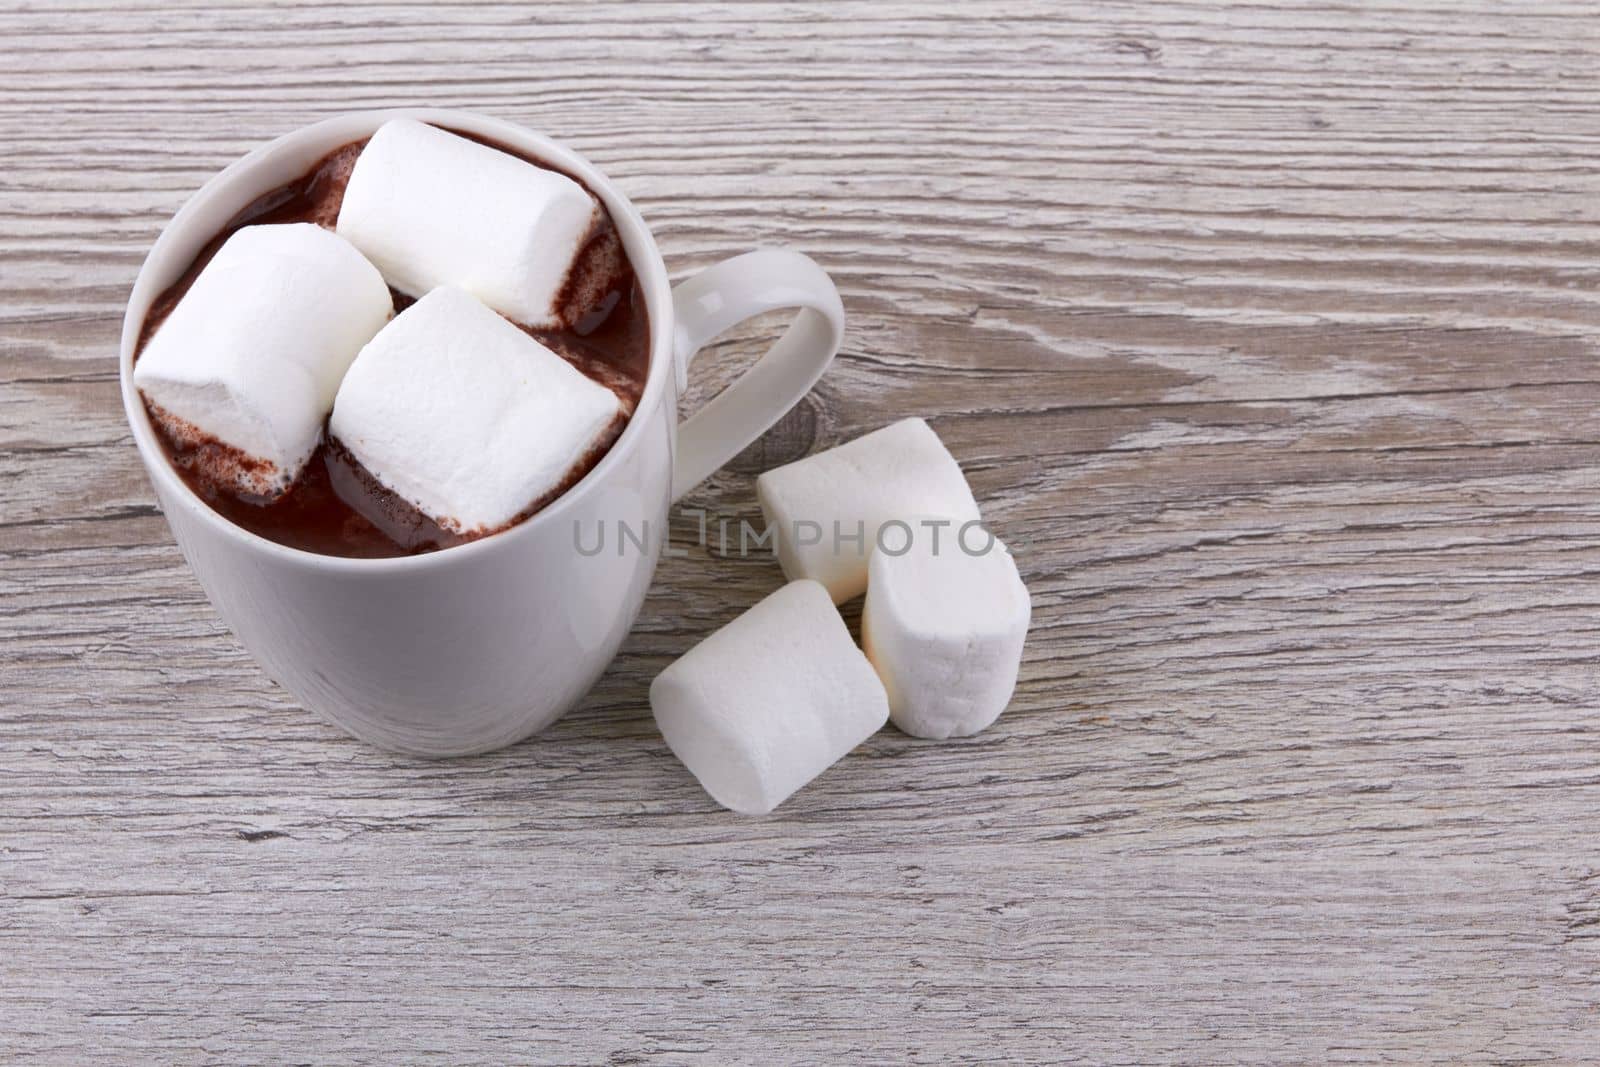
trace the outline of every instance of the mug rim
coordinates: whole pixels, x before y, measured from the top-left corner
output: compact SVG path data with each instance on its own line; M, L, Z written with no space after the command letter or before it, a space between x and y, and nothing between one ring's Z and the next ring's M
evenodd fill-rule
M536 529L557 520L621 464L646 432L647 414L658 401L670 375L673 310L671 290L663 260L649 228L634 205L597 166L568 146L513 122L474 112L432 107L380 109L343 113L291 130L251 150L208 179L166 223L141 264L125 308L119 354L119 374L125 414L147 472L156 484L158 503L175 500L221 534L284 563L344 572L389 573L450 566L535 536ZM146 275L162 250L195 224L192 219L277 155L321 140L334 130L369 126L365 133L350 134L342 143L369 135L386 121L411 118L488 137L528 153L581 179L603 202L617 228L644 296L649 331L648 364L644 386L623 433L584 477L540 511L511 527L466 543L413 555L371 558L326 555L274 542L234 523L205 503L178 474L160 444L132 378L134 349L157 293ZM269 190L257 188L245 204ZM143 303L135 321L135 303Z

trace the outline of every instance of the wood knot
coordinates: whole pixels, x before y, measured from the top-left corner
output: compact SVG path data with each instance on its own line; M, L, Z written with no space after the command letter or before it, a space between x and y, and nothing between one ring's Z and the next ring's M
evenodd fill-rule
M1162 52L1160 45L1131 38L1124 38L1114 42L1113 51L1120 54L1134 54L1142 56L1146 61L1155 62L1160 59Z
M763 435L733 458L727 465L727 469L740 473L755 475L797 460L809 454L817 442L823 419L815 393L804 396L797 405L782 417Z
M285 838L289 835L281 831L266 829L259 830L240 830L236 831L238 838L244 841L254 843L281 838Z

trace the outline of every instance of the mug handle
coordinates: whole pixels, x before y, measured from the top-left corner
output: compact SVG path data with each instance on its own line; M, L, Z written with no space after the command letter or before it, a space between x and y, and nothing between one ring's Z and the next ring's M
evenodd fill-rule
M688 367L702 346L737 323L764 312L792 307L800 310L785 334L746 372L679 426L671 496L674 503L773 425L810 390L839 349L844 329L844 308L834 283L812 259L787 249L760 249L717 263L672 289L675 319L674 352L679 396L686 389Z

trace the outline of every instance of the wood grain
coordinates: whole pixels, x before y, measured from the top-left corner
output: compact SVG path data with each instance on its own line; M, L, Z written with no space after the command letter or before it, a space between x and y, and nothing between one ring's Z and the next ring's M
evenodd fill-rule
M1600 1049L1600 699L1600 381L1593 325L1600 300L1600 52L1591 5L1574 3L1168 3L332 4L22 4L0 3L0 590L0 1055L9 1062L494 1062L1585 1063ZM1036 616L1015 703L993 730L963 743L919 743L887 729L765 820L720 811L664 749L645 702L654 672L779 583L776 564L699 550L665 562L635 635L583 708L537 739L492 757L440 764L397 759L341 738L268 684L212 613L168 536L120 416L114 358L122 303L155 232L197 185L253 145L333 111L416 102L481 109L553 133L608 168L651 222L676 278L753 245L787 243L816 256L838 279L852 321L843 355L799 414L691 498L714 516L754 515L753 476L766 466L914 413L927 415L965 467L987 515L1020 552ZM696 397L711 395L776 334L763 320L736 331L696 364Z

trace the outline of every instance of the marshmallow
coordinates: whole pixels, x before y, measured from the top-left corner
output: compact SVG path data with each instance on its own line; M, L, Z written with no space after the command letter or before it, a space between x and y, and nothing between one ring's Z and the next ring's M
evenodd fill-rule
M889 716L884 687L854 642L824 588L812 581L796 581L783 587L710 636L664 670L650 686L653 715L669 747L719 804L743 814L765 814L882 727Z
M979 528L938 528L913 524L910 538L897 538L872 553L862 619L863 648L887 689L892 720L903 732L923 739L974 735L994 722L1009 703L1014 689L1031 612L1030 597L1005 546Z
M774 530L779 563L788 579L811 578L825 585L836 604L861 594L866 587L868 559L884 522L926 516L946 517L959 524L979 519L978 507L960 469L932 429L920 417L901 421L835 448L766 472L757 479L757 495L768 526Z
M434 290L401 313L362 349L339 388L329 425L331 432L381 484L447 529L461 533L486 533L502 527L562 487L576 466L611 437L622 421L623 409L616 396L460 288L446 287Z
M528 327L545 327L559 324L558 299L574 259L599 217L599 203L576 181L497 150L414 120L400 118L382 125L359 154L344 194L336 229L374 262L392 287L416 297L442 285L460 286L496 310Z
M165 431L182 445L193 446L215 440L238 454L214 461L204 473L231 489L264 496L275 496L289 486L314 451L341 378L360 349L383 325L393 311L390 293L378 271L345 240L313 224L247 226L233 233L208 262L138 356L132 378Z

